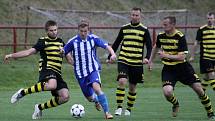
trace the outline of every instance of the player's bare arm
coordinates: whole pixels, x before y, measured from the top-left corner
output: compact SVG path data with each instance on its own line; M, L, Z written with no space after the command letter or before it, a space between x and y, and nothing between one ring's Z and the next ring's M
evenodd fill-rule
M183 61L186 57L186 54L184 52L180 52L176 55L172 55L164 52L165 51L160 51L158 52L160 57L161 58L165 58L173 60Z
M116 55L114 51L111 47L112 46L107 46L107 48L106 48L111 55L109 60L107 62L109 63L113 63L116 59Z
M72 57L71 53L69 53L66 55L66 59L69 64L74 65L74 61Z
M27 50L20 51L16 53L9 54L5 55L4 60L4 62L6 62L11 58L15 59L18 58L26 57L36 53L36 49L35 48L31 48Z

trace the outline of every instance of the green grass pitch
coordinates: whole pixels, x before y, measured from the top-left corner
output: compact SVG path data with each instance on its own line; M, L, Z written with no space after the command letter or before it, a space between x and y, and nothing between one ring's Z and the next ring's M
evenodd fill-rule
M123 116L114 117L113 121L208 121L206 113L197 96L189 87L177 87L175 93L178 98L180 102L180 111L177 118L171 117L171 106L163 97L161 88L155 87L157 88L150 88L138 87L137 101L130 117ZM88 102L84 98L79 89L70 89L70 97L71 95L70 101L65 104L55 108L48 109L43 111L43 119L41 120L48 121L103 121L104 117L103 112L100 112L95 109L93 103ZM31 116L34 110L34 104L44 102L51 98L50 92L44 92L36 94L29 95L25 97L15 104L10 104L10 99L11 95L16 91L0 91L0 113L1 121L28 121L32 120ZM76 103L81 103L85 108L85 112L86 112L84 117L80 119L76 119L71 116L69 111L71 106ZM111 113L114 113L115 105L116 105L115 100L114 91L115 93L115 88L105 88L104 91L107 95L109 100L109 104ZM213 104L215 103L214 92L211 90L207 90L208 94L211 98Z

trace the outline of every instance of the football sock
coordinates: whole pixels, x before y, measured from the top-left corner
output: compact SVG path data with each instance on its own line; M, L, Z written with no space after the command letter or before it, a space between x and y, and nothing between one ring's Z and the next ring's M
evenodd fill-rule
M98 100L102 107L105 113L108 112L109 112L109 110L107 98L105 94L104 93L99 95L98 96Z
M45 86L44 82L40 82L36 84L35 85L30 87L31 88L27 88L21 91L21 95L24 96L28 94L34 93L38 92L45 91L45 87L44 84Z
M171 97L168 97L166 98L167 100L168 101L174 105L179 105L179 103L177 99L173 94Z
M215 79L211 79L210 81L209 79L209 82L215 92Z
M38 105L38 107L41 111L42 110L50 108L55 107L61 104L58 103L59 99L58 97L53 97L52 99L44 103Z
M93 102L98 103L98 97L94 92L93 97Z
M125 88L120 88L118 87L116 91L116 100L118 107L116 108L122 108L122 104L124 100L125 94Z
M208 115L210 113L213 113L213 108L212 110L211 102L209 98L205 93L204 95L199 97L201 101L201 102L204 106L206 111L207 111Z
M201 83L203 90L205 91L208 85L209 81L210 80L204 79Z
M127 98L128 99L127 106L127 110L131 111L131 109L132 109L136 99L136 93L133 93L129 92Z

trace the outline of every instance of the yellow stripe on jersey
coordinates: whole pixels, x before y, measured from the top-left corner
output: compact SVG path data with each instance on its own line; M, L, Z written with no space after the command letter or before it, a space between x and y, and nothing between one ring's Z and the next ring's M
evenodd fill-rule
M62 58L58 57L48 56L47 59L54 60L62 61Z
M120 55L123 55L129 57L142 57L142 54L127 53L122 51L120 51Z
M53 66L51 65L61 67L62 64L49 61L47 62L48 66Z
M49 46L51 47L46 47L45 50L54 50L58 49L59 51L59 46Z
M172 46L164 45L161 47L164 49L177 49L179 47L175 45L176 46Z
M204 39L215 38L215 35L204 35L202 38Z
M132 41L124 41L124 45L133 45L142 47L143 45L143 43Z
M215 33L215 30L207 30L203 31L203 34L206 34Z
M180 63L184 63L186 61L179 61L171 62L163 61L162 59L162 63L166 65L175 65Z
M202 41L204 45L205 44L210 43L215 43L215 39L211 40L206 40ZM214 36L214 38L215 38L215 37Z
M58 42L48 42L45 44L51 44L57 46L63 46L63 44Z
M124 32L122 33L134 33L138 35L139 34L140 35L144 35L146 33L143 31L132 29L126 29L122 31Z
M207 57L203 57L203 59L211 60L215 60L214 59Z
M160 39L159 38L160 42L165 43L178 43L178 40L172 39Z
M203 45L204 48L215 48L215 45Z
M126 50L130 51L141 52L141 54L143 50L139 48L127 47L122 46L122 50Z
M119 56L119 59L124 60L128 62L135 63L142 63L142 60L129 59L121 56Z
M57 51L53 52L45 52L48 54L59 55L61 53L59 52L55 52Z
M204 52L213 53L215 53L215 49L211 50L212 49L203 49Z
M215 58L215 55L207 54L209 53L204 53L203 56L211 57Z
M125 34L124 39L130 39L143 40L143 37L138 36L134 35L126 35Z

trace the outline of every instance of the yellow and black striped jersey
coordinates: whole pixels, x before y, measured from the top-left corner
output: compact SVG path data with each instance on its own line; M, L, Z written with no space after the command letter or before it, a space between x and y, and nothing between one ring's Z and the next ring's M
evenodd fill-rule
M150 57L152 47L151 43L151 39L150 34L147 28L148 27L143 26L143 24L142 23L134 24L128 23L130 24L127 24L122 27L121 28L119 33L115 41L112 46L113 49L116 53L116 51L121 43L120 53L119 51L118 63L119 62L121 62L129 65L136 66L141 66L143 65L142 61L144 57L144 45L146 45L147 51L146 57L145 58L149 59Z
M39 63L39 71L43 70L44 69L50 69L60 74L61 74L61 70L63 57L62 53L60 52L60 48L63 48L64 44L65 45L62 39L60 38L50 39L52 38L46 37L41 37L33 47L34 48L38 51L40 52L40 58L41 56Z
M177 30L176 31L176 32L171 35L167 35L167 34L163 32L158 34L156 44L157 48L161 48L162 50L163 51L168 54L172 55L176 55L180 52L188 53L187 42L186 44L186 39L183 33ZM163 64L168 65L175 65L177 64L186 62L186 60L181 61L168 59L167 58L163 58L162 61Z
M215 26L210 27L206 25L205 25L201 27L200 27L197 32L196 39L196 40L200 42L200 58L202 59L215 60Z

